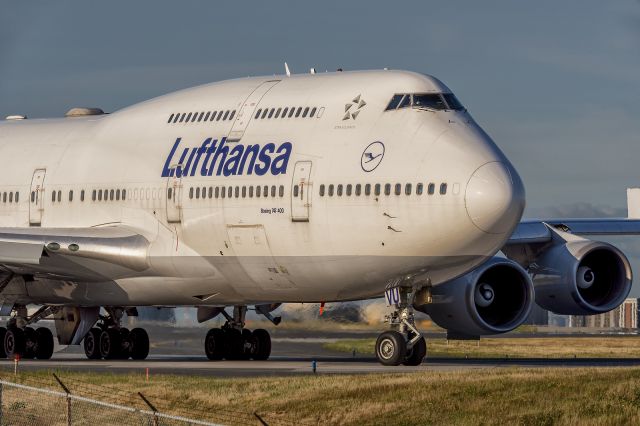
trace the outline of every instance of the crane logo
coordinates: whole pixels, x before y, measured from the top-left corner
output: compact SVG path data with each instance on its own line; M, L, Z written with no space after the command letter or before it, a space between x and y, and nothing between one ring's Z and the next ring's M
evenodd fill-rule
M362 155L361 160L361 168L366 172L370 172L374 170L378 167L382 160L384 156L385 151L385 147L383 143L379 141L377 141L368 145L365 149Z

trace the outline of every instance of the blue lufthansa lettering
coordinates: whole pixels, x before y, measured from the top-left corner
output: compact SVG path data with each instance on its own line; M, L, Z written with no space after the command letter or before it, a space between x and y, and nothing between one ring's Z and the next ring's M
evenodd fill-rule
M270 172L273 175L286 174L292 150L292 143L286 141L279 146L273 143L268 143L263 146L257 145L235 145L232 149L226 143L226 138L222 138L218 144L218 139L206 138L199 147L181 147L182 138L177 138L172 147L165 161L161 176L168 177L207 176L212 176L215 171L216 176L252 175L262 176ZM180 148L179 160L176 165L174 161L178 154Z

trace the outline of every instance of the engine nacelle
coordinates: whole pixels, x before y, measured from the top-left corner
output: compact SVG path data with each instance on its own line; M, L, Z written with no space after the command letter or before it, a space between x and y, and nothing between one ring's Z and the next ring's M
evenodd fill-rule
M537 304L543 308L559 314L570 315L588 315L608 312L621 304L628 295L632 285L632 273L629 261L622 252L610 244L582 239L578 239L561 244L557 244L544 251L528 269L532 273Z
M460 278L432 287L432 302L414 308L428 314L435 323L448 330L469 335L481 335L502 333L510 331L522 324L529 314L534 298L532 281L526 271L516 263L508 259L495 257Z

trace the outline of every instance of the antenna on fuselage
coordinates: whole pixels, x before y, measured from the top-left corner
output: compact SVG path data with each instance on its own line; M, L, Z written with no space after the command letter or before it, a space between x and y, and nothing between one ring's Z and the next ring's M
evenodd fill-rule
M291 76L291 73L289 68L287 62L284 63L286 75L289 77Z

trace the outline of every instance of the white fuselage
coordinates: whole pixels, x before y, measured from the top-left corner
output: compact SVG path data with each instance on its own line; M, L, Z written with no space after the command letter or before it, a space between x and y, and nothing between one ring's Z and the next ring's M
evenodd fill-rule
M445 85L430 76L398 71L369 71L240 79L211 84L170 94L106 115L57 119L6 121L0 124L0 155L3 161L0 183L0 228L85 228L117 225L141 234L150 242L143 268L107 268L100 271L104 279L60 283L46 273L25 284L29 302L86 305L212 305L349 300L380 296L388 284L398 280L430 280L434 286L467 272L498 252L520 219L524 203L524 192L518 175L502 153L465 110L435 110L408 107L385 111L394 94L449 93ZM98 266L78 261L77 268Z

